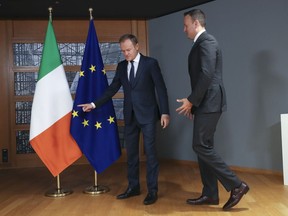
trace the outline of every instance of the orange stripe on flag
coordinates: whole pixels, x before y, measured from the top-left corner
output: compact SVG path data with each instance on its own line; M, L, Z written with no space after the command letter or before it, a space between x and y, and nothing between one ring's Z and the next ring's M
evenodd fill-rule
M54 176L58 175L66 168L82 156L82 153L77 144L71 135L70 130L71 112L70 112L59 120L46 130L31 140L30 142L33 148L36 152L40 158Z

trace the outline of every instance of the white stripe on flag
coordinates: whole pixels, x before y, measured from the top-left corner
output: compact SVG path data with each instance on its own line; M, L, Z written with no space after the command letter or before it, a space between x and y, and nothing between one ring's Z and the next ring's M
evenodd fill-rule
M63 66L62 64L49 73L44 77L37 83L33 102L32 109L33 114L31 120L30 136L30 140L44 131L72 110L73 104L72 98L69 89Z

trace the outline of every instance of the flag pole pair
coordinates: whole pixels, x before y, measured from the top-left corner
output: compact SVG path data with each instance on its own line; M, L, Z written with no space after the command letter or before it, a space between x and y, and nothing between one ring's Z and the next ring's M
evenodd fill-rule
M91 195L97 195L105 193L110 191L111 190L107 187L102 185L98 185L97 171L94 171L94 185L92 186L87 187L83 192L83 193ZM55 190L51 190L45 193L45 196L57 198L58 197L63 197L72 194L73 192L72 190L64 189L61 188L60 183L60 174L56 176L57 180L57 187Z
M98 184L97 172L95 170L94 173L94 185L86 188L83 192L83 193L92 195L96 195L108 192L109 190L109 188L105 186L99 185ZM73 191L71 190L61 188L60 181L60 174L56 175L57 185L56 189L52 190L49 191L45 193L45 196L57 198L55 197L63 197L73 193ZM50 7L48 8L49 12L49 22L51 21L52 23L52 7ZM91 21L93 18L92 13L93 9L91 8L89 8L90 16ZM79 157L79 152L77 152L77 157Z

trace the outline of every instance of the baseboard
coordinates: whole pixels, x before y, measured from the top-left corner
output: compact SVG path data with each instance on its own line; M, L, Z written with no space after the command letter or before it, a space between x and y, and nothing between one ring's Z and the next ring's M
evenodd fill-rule
M230 166L230 167L233 171L249 173L258 174L267 174L283 176L283 172L279 171L272 170L268 170L255 168L242 167L236 166ZM171 159L160 159L160 162L171 163L182 165L189 165L193 167L198 168L198 162L194 161L181 160Z

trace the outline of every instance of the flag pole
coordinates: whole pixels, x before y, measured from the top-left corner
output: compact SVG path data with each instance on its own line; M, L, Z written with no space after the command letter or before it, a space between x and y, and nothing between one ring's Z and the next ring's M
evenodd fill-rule
M93 8L89 8L90 18L91 21L93 18L92 11L93 13Z
M57 175L57 188L54 190L49 191L45 193L45 196L52 197L63 197L73 193L73 191L71 190L65 190L61 188L60 183L60 175ZM48 8L49 14L49 21L53 22L52 21L52 7L50 7Z
M97 173L94 169L94 185L86 188L83 192L83 193L93 195L97 195L108 192L110 189L108 187L100 185L98 185ZM91 21L93 18L92 11L94 10L91 8L89 8L90 18Z
M45 193L45 196L52 197L63 197L71 194L74 192L71 190L65 190L61 188L60 183L60 175L57 175L57 188L54 190L49 191Z
M52 12L53 8L51 7L48 8L49 14L49 20L52 21Z
M105 193L109 191L109 188L105 186L101 185L98 185L97 177L97 173L98 172L94 171L94 185L86 188L83 192L83 193L93 195L97 195Z
M100 185L98 185L97 173L94 169L94 185L86 188L83 192L83 193L93 195L97 195L108 192L110 189L108 187ZM92 16L93 9L91 8L89 8L90 18L91 21L93 18L93 14Z

